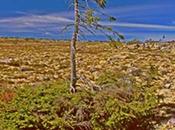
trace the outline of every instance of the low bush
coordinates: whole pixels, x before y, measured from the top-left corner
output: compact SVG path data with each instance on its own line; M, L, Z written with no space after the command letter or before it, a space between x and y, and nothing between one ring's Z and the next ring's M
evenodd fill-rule
M118 129L125 130L137 130L146 129L150 130L153 125L151 121L149 121L153 115L152 109L157 105L157 100L155 95L154 97L154 89L150 87L146 88L133 86L132 91L126 91L127 87L117 87L112 84L119 81L114 80L114 76L111 80L108 74L106 79L103 74L103 76L99 78L98 83L101 84L100 79L107 80L106 83L104 80L103 84L106 84L102 90L97 92L93 92L86 90L81 89L78 93L72 94L69 93L68 85L62 81L58 84L51 84L38 86L36 87L26 86L13 90L12 97L7 100L1 100L0 105L0 129L5 130L114 130ZM1 97L8 93L3 91L1 93ZM107 85L109 81L110 85Z

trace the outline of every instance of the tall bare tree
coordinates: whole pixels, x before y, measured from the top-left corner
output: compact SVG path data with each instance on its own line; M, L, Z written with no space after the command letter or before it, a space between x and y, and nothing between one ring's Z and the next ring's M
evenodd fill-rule
M70 60L71 66L71 75L70 80L71 78L70 87L70 91L74 93L75 91L76 93L76 84L77 80L76 65L76 43L78 38L79 28L80 19L79 8L79 0L74 0L74 19L75 17L74 24L74 30L71 42L70 49L70 56L71 62Z
M82 33L81 27L85 29L87 31L94 34L94 29L97 30L99 30L111 40L113 41L113 38L109 35L105 33L106 31L111 32L114 34L112 35L116 35L122 38L123 37L116 32L110 27L103 25L99 23L100 19L100 17L98 17L94 16L94 9L90 8L88 4L89 1L94 1L99 7L104 8L106 4L106 0L74 0L74 4L73 2L74 8L74 29L72 38L70 48L70 61L71 65L70 90L72 93L76 92L77 75L76 64L76 45L78 38L80 30ZM109 17L110 22L111 21L113 21L116 19L113 17ZM66 28L70 26L68 24L68 26ZM84 6L85 5L87 6ZM104 13L103 14L104 16Z

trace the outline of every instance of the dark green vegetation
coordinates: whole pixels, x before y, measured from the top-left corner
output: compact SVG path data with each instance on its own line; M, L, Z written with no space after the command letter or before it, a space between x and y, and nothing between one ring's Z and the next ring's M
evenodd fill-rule
M86 90L81 89L80 91L75 94L69 94L68 83L60 82L56 85L45 85L34 87L25 86L21 88L18 88L13 91L5 90L7 91L2 92L1 98L4 100L0 104L0 124L1 124L0 128L4 130L16 130L20 129L23 130L64 130L92 130L90 129L101 130L132 129L138 129L149 130L152 125L150 121L153 115L152 109L156 106L157 102L152 88L146 88L139 86L133 86L132 89L128 91L128 88L124 88L110 87L112 82L101 91L93 92ZM113 80L111 79L106 79L106 83ZM13 94L14 98L9 100Z
M0 130L61 130L89 130L93 129L98 130L115 130L119 129L134 130L147 130L154 129L156 123L160 123L160 115L163 119L162 111L165 113L159 106L168 106L170 110L173 110L169 104L173 105L175 99L174 95L175 73L175 49L174 44L153 44L139 45L135 43L128 45L121 45L117 48L112 47L108 44L90 43L79 44L77 49L78 53L77 62L78 60L78 92L74 94L69 94L69 72L70 68L69 61L69 44L51 41L36 41L16 40L10 39L6 40L2 39L0 46ZM166 115L166 119L171 118L170 111Z

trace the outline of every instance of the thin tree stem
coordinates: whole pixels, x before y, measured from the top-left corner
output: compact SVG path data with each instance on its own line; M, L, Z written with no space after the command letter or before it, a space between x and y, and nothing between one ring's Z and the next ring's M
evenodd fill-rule
M76 66L76 44L78 39L79 27L80 20L79 11L79 0L74 0L74 20L75 18L74 25L74 30L71 42L70 49L70 58L71 62L70 60L71 64L71 74L70 81L71 79L70 86L70 90L72 93L76 92L77 75Z

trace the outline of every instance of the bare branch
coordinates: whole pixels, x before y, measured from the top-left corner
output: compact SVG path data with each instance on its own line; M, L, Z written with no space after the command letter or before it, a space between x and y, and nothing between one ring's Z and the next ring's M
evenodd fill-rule
M60 31L63 32L67 31L70 27L74 26L74 24L69 24L67 25Z

